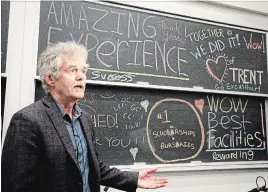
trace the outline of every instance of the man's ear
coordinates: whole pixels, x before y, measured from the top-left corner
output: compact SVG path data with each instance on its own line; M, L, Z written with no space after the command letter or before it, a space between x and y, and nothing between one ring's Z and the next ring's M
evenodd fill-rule
M45 77L46 82L49 86L54 87L56 79L55 76L54 76L50 74L46 74Z

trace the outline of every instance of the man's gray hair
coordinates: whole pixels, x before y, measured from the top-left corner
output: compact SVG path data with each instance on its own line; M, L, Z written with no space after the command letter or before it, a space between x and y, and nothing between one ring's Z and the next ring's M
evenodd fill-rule
M42 84L42 86L46 92L47 94L48 92L48 87L46 82L45 77L46 74L50 74L56 77L57 79L60 75L60 71L59 70L60 68L63 63L63 56L74 58L78 57L87 60L87 52L86 48L82 45L78 44L74 42L59 42L55 44L50 46L49 46L40 54L38 62L38 70Z

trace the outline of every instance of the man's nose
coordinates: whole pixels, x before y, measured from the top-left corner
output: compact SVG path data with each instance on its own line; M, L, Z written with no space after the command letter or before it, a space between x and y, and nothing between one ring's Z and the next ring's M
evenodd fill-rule
M86 74L79 70L78 69L76 76L76 80L84 80L86 78Z

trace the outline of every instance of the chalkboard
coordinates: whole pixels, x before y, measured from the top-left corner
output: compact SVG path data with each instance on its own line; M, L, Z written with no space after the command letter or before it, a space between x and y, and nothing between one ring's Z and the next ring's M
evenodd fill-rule
M6 71L6 61L7 51L8 37L9 19L10 5L10 1L1 1L1 73L5 73Z
M144 162L147 164L187 163L192 161L213 162L230 162L259 161L268 160L267 153L267 144L265 114L265 103L264 98L260 98L241 96L230 96L172 91L148 90L144 89L101 86L95 87L91 85L87 85L85 96L83 100L79 101L80 107L84 109L91 117L96 134L96 142L101 158L106 163L110 165L131 165L135 163ZM44 92L39 81L37 80L35 100L39 100L44 96Z
M47 45L61 41L74 41L87 46L90 66L87 79L96 84L104 81L110 84L116 84L141 87L145 84L152 87L159 87L169 89L177 89L195 91L197 87L202 89L217 93L222 92L226 93L235 92L241 94L249 93L255 95L267 96L268 90L266 36L265 32L253 31L226 25L213 24L200 20L194 20L189 18L132 8L119 7L112 4L103 3L68 1L41 1L39 40L39 53L44 50Z

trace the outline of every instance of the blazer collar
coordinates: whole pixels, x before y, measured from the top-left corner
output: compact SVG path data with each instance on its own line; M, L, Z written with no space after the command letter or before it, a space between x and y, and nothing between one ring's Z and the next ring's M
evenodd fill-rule
M73 145L67 129L65 126L62 116L54 100L50 94L47 94L42 100L44 104L47 108L46 109L47 113L51 120L60 138L61 139L66 150L69 154L79 169L78 163ZM88 159L93 161L89 161L89 165L93 171L94 167L98 167L98 162L95 160L97 159L94 147L93 141L94 135L92 135L92 131L88 129L93 129L91 122L88 117L87 118L86 112L82 112L81 116L80 116L82 127L84 131L88 146ZM90 166L91 163L94 164Z
M59 110L55 102L50 94L47 94L42 100L44 104L47 108L46 107L46 111L60 138L66 150L69 154L79 169L78 162L76 156L76 155L71 139L67 129L65 126L64 119L63 121L62 115Z

